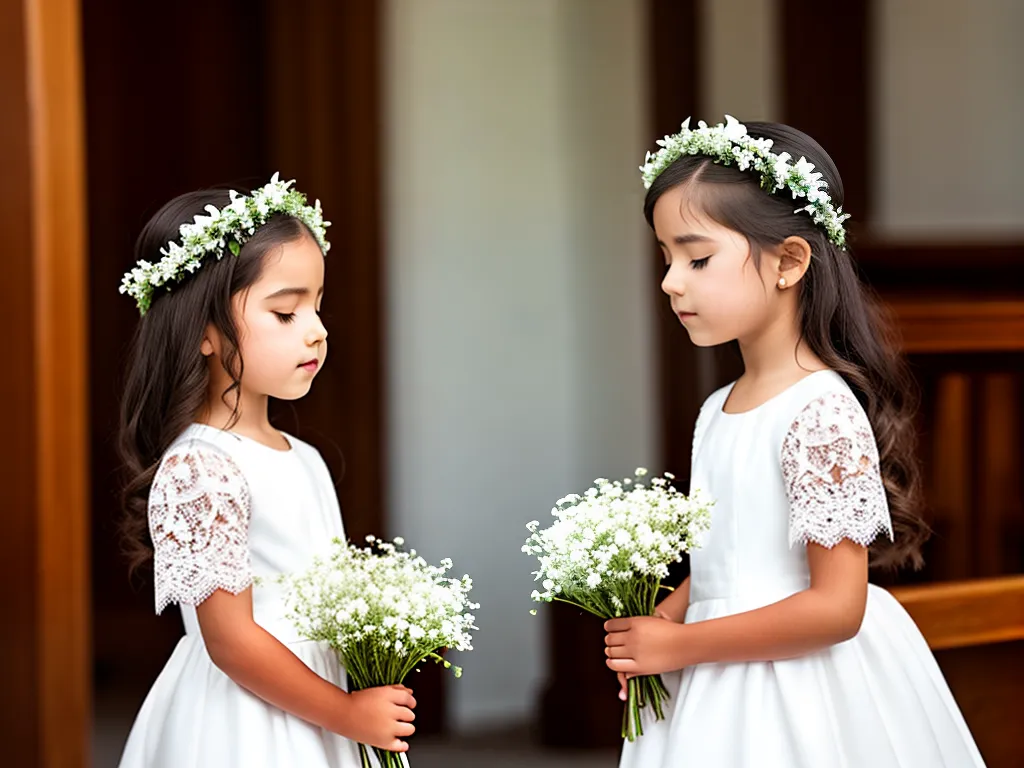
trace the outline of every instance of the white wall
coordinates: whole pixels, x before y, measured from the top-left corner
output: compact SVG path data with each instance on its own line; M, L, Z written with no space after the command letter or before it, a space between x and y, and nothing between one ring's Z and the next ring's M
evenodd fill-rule
M602 0L388 0L386 19L386 236L388 329L390 535L402 535L431 560L451 555L458 571L472 573L481 610L475 651L461 659L466 675L448 686L451 722L458 731L527 718L534 712L546 671L545 616L530 617L531 561L520 552L527 520L544 517L554 499L600 475L625 473L638 463L655 465L650 243L641 214L642 189L637 168L650 141L645 125L643 4Z
M876 62L874 66L877 160L873 173L877 203L876 230L893 238L935 239L961 236L1018 239L1024 231L1024 156L1021 139L1024 134L1024 48L1020 40L1024 24L1024 3L1013 0L890 0L875 3Z

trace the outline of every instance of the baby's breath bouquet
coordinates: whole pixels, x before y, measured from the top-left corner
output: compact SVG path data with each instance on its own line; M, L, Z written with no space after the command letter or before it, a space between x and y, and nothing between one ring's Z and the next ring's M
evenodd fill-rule
M361 548L334 538L329 556L315 559L309 569L301 574L283 577L289 617L301 635L311 640L326 642L336 651L347 672L352 690L402 683L419 663L432 659L453 670L456 678L462 671L440 656L445 649L472 650L470 630L476 629L471 611L480 607L467 597L473 583L468 575L456 580L445 575L452 567L451 559L444 559L439 567L430 565L414 551L401 551L404 541L397 537L393 543L367 536L368 547ZM382 768L402 765L399 754L373 748ZM367 746L359 745L364 767L370 765Z
M551 511L556 521L543 530L537 520L526 525L530 533L522 551L539 559L536 579L542 581L543 591L533 590L532 599L538 602L564 601L605 619L653 615L662 579L668 575L668 564L682 561L682 553L693 547L696 536L710 525L710 503L698 493L688 498L671 486L672 474L647 480L647 469L636 469L635 477L615 482L600 478L584 495L572 494L559 500ZM650 703L656 719L663 719L662 701L670 695L658 675L630 677L621 735L631 741L643 733L640 710Z

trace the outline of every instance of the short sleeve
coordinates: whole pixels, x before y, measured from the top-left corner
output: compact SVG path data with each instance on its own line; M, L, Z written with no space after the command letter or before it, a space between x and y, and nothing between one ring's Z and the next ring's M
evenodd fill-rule
M866 548L881 532L893 537L887 500L879 467L879 454L870 423L859 403L848 393L830 393L808 404L791 425L783 444L781 458L782 470L790 506L789 545L814 542L830 549L846 538Z
M151 488L148 509L150 530L154 551L155 610L158 614L170 603L198 605L220 588L236 595L253 584L253 577L248 542L248 530L251 506L249 488L240 470L227 454L213 447L194 442L175 447L165 455Z

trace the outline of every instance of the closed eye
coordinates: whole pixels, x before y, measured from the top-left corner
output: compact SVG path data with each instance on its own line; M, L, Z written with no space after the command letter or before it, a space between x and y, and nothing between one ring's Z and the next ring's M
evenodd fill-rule
M275 312L273 313L281 323L286 324L293 322L295 318L295 313L283 313Z
M698 270L706 267L711 257L709 256L704 258L691 261L690 265L692 269Z

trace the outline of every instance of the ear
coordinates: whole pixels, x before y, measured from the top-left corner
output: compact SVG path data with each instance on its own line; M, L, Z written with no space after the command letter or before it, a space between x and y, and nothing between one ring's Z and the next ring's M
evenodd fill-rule
M200 347L200 351L203 356L208 358L218 352L220 346L219 342L220 340L219 335L215 327L211 324L208 324L204 332Z
M775 249L778 261L778 276L777 287L784 290L794 286L802 279L810 265L812 253L810 245L804 238L797 236L789 236Z

